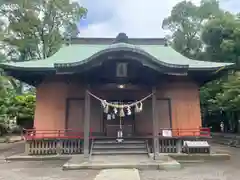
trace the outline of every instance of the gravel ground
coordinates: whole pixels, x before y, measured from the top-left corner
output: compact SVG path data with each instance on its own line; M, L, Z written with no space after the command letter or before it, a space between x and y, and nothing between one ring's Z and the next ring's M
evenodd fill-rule
M222 151L228 152L232 155L232 159L229 161L224 161L212 163L197 164L189 165L185 166L182 170L170 171L140 171L141 180L239 180L240 174L239 168L240 166L240 149L215 145L215 149L219 149ZM94 170L76 171L62 171L61 166L66 162L64 161L26 162L15 162L7 163L0 159L0 180L64 180L77 180L81 179L88 180L94 180L95 176L99 171ZM17 151L18 152L24 147L20 144L14 147L6 153L0 152L0 156L13 154Z

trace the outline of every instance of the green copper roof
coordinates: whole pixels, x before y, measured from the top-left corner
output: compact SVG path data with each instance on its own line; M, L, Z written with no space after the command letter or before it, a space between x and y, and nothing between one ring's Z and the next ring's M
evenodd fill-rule
M55 69L56 65L59 66L71 66L75 64L81 65L86 63L95 57L108 51L121 50L131 51L134 52L151 57L152 60L157 63L171 67L187 67L190 69L214 69L232 65L232 63L221 63L202 61L193 60L185 57L168 46L160 45L134 45L126 43L116 43L111 45L93 44L76 44L62 47L59 51L52 56L46 59L42 60L26 61L28 62L4 63L0 65L4 68L11 69L33 69L31 70L38 69Z

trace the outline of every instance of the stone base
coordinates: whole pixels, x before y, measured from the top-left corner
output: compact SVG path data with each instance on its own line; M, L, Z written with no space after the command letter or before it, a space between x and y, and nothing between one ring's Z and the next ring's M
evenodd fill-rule
M211 161L221 161L230 160L231 156L228 154L188 154L176 153L172 153L174 154L169 154L167 155L179 162L182 163L204 162Z
M181 165L175 160L171 158L158 160L153 160L147 156L145 155L113 155L115 156L107 155L95 155L97 156L92 156L92 158L88 161L84 161L84 162L79 159L73 158L63 165L63 169L66 170L71 170L90 169L94 169L98 170L105 169L133 169L133 168L142 170L149 169L160 170L181 169Z
M71 164L67 163L63 165L63 170L73 170L92 169L96 170L109 169L131 169L148 170L152 169L153 170L172 170L181 169L181 164L176 161L172 161L174 162L153 163L146 163L142 164L138 163L115 163L88 163L88 162L76 164Z
M17 155L10 156L5 158L6 161L39 161L56 160L68 160L74 156L68 155L50 155L40 156L42 155L37 156L33 156L21 154Z

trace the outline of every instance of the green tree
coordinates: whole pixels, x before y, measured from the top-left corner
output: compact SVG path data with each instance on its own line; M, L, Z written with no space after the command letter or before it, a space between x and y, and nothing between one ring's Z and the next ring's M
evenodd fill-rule
M214 0L206 0L201 2L199 7L188 1L183 1L179 3L173 8L170 16L164 19L163 24L163 28L170 30L174 34L170 37L170 41L175 49L182 54L191 58L211 61L230 62L239 63L240 49L240 30L239 15L234 15L228 12L225 12L219 8L218 2ZM238 73L230 73L228 78L217 79L217 80L210 82L203 86L200 91L202 116L204 120L205 124L213 124L214 120L219 126L220 121L225 121L229 129L236 130L235 128L239 118L239 109L238 109L240 102L239 93L240 85Z
M76 22L80 21L81 18L86 15L86 9L82 7L77 3L71 3L70 0L2 0L0 3L0 16L5 20L0 22L0 45L4 53L2 58L0 58L1 62L6 61L7 57L11 61L24 61L38 59L44 59L54 54L62 45L67 37L66 36L72 37L77 35L77 31ZM22 84L15 80L2 74L1 73L0 82L1 91L0 94L0 119L4 120L14 118L22 119L27 118L33 119L33 115L35 103L35 95L33 91L27 94L19 94L17 89L21 88Z
M52 55L60 48L63 42L65 34L72 36L76 36L77 32L76 22L86 15L86 9L82 7L77 3L72 3L68 0L6 0L4 5L1 6L0 11L0 15L7 18L9 22L8 29L8 33L5 37L6 47L6 52L8 49L8 54L15 58L15 60L20 60L20 61L36 59L43 59Z
M202 33L202 39L206 46L205 51L207 59L216 61L225 62L231 62L236 64L235 73L230 72L228 78L222 79L221 82L221 86L218 86L219 90L212 94L212 101L205 101L205 104L208 104L208 107L214 104L216 108L212 110L216 113L221 113L222 119L225 119L226 123L229 124L231 130L236 132L240 130L238 127L238 121L240 117L240 108L239 110L240 100L239 95L240 93L239 88L240 90L239 67L240 45L240 28L239 15L229 14L231 13L226 12L223 16L212 19L207 22L204 27ZM206 97L202 96L201 98L206 100ZM207 89L210 92L212 87Z
M171 15L163 20L162 27L171 31L172 33L170 40L174 49L184 55L188 57L194 57L201 58L201 54L203 47L201 40L201 31L203 27L205 21L220 15L222 14L222 11L220 10L218 1L214 0L202 0L200 6L195 5L190 1L183 1L175 5L171 11Z
M203 42L206 44L206 54L208 58L208 59L217 61L226 62L232 62L238 64L240 53L240 17L238 14L237 16L229 13L225 13L222 17L215 18L207 22L202 31L202 38Z
M14 82L13 78L8 77L4 76L4 74L3 70L0 69L0 97L4 94L5 94L7 90L14 88L15 83ZM0 53L0 62L4 62L4 61L6 57L4 55Z

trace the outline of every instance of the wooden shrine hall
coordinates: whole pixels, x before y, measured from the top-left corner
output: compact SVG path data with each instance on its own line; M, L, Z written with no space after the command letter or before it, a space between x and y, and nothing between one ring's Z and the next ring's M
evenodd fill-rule
M135 140L145 140L148 152L173 152L180 151L176 148L178 140L182 141L191 138L211 136L208 128L202 128L199 93L199 89L203 84L225 74L233 64L193 60L183 56L167 45L165 39L128 38L126 34L121 33L115 38L73 38L70 43L66 44L56 53L52 56L42 60L2 63L0 67L10 76L36 87L36 105L33 130L28 130L26 136L27 150L29 154L79 153L83 153L87 157L93 152L94 141L105 139L113 140L120 139L124 141L128 139ZM167 139L171 141L172 148L164 149Z

